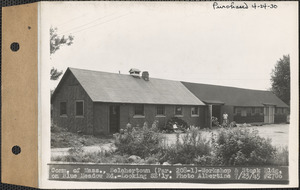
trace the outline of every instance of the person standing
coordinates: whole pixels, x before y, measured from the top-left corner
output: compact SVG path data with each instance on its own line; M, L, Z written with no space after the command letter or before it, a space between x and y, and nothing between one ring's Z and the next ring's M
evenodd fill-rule
M228 123L228 115L225 111L223 114L223 125L226 125L227 127Z

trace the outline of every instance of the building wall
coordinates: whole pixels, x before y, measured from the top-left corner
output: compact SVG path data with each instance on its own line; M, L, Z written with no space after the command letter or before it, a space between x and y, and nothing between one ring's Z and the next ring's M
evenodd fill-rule
M66 128L70 131L76 132L81 131L87 134L93 134L93 105L92 101L81 86L73 75L69 71L62 80L59 88L52 100L52 108L53 106L52 115L53 124L54 124L60 127ZM84 113L83 117L81 116L75 116L75 108L76 100L84 100ZM60 102L64 101L67 103L67 115L63 116L60 116Z
M94 108L93 106L94 112L93 110L94 116L94 124L93 129L94 127L94 133L97 134L108 134L109 132L109 127L108 129L109 123L109 107L107 103L94 103Z
M130 123L134 126L141 127L143 126L144 122L146 122L151 126L154 121L157 120L159 121L159 126L164 126L168 120L172 117L174 117L175 110L175 106L171 105L165 105L165 116L157 116L156 113L156 105L144 105L144 116L135 116L134 113L134 105L132 104L124 104L120 106L120 127L122 128L126 127L127 124ZM204 123L204 110L205 112L204 106L200 106L199 109L199 117L192 117L191 114L191 106L183 106L183 116L179 117L188 123L188 125L191 125L203 127Z
M289 111L288 108L286 108L276 107L275 111L274 120L275 123L283 123L287 122L287 116Z
M263 123L264 121L264 108L262 107L244 107L234 106L233 115L234 113L234 118L233 118L235 122L240 123ZM239 111L236 110L239 109ZM255 111L258 110L258 112Z
M275 114L274 121L276 123L283 123L287 122L287 114Z
M165 116L156 116L156 105L144 105L144 116L134 116L134 104L118 104L120 107L120 129L125 128L128 123L135 127L142 127L146 121L150 127L154 121L157 120L159 121L159 126L164 126L169 119L174 116L175 110L175 106L169 105L165 105ZM110 103L94 103L94 130L95 134L109 134L109 109ZM204 119L205 107L200 105L199 110L199 117L191 117L191 106L183 106L183 116L180 118L186 121L189 125L200 126L202 129L204 126Z
M237 115L234 116L234 121L238 123L258 123L256 122L261 123L259 122L263 123L264 121L264 115L262 114L252 114L254 115L249 115L245 116Z

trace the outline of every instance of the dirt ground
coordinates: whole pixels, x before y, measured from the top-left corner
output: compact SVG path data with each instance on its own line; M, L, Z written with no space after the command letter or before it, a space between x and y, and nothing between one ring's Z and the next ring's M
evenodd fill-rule
M288 148L288 143L289 137L288 139L289 131L289 124L270 124L268 125L259 126L255 126L247 127L247 128L255 130L258 130L259 134L259 136L272 139L272 145L276 146L277 147L283 147L287 146ZM176 134L164 134L166 138L166 142L167 144L171 144L176 142ZM204 138L206 138L210 137L212 131L213 132L217 132L217 129L209 130L203 129L203 130L202 134Z

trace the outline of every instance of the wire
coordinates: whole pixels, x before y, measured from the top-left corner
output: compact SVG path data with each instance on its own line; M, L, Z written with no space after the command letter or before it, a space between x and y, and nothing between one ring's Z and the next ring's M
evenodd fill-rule
M89 27L85 28L83 28L81 27L83 27L89 25L104 18L108 17L115 14L115 13L108 15L107 15L99 18L83 25L76 27L73 28L65 32L62 32L58 35L62 35L68 33L72 33L72 34L77 33L96 26L99 25L106 23L112 20L114 20L118 18L126 15L129 14L129 13L116 17L105 22L103 22L93 25ZM76 31L72 32L72 30L74 30ZM79 29L79 30L77 30L75 29ZM81 30L80 28L81 28L82 28Z
M81 17L86 15L87 14L82 14L84 15L81 15L77 17L75 17L66 21L62 23L57 25L57 27L61 27L60 26L68 24L73 21Z
M105 22L100 23L90 27L77 31L76 31L70 34L74 34L80 32L81 32L94 27L100 25L104 24L117 19L125 16L129 14L129 13L122 15L109 20Z

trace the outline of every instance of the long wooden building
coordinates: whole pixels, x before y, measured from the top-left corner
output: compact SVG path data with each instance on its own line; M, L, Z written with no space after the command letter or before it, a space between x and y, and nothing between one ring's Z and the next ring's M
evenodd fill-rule
M211 117L215 115L222 123L222 116L223 112L227 112L229 116L229 121L235 121L238 123L249 123L258 122L267 123L282 122L286 121L288 106L272 93L267 91L261 91L192 83L153 78L149 77L149 72L144 72L140 76L140 71L136 69L131 69L129 75L70 68L68 68L51 97L52 111L52 120L54 124L76 132L80 131L87 134L103 134L114 133L125 127L128 123L141 128L145 122L152 124L155 120L159 120L159 125L165 125L168 119L172 117L178 117L184 120L190 125L198 126L202 128L211 126Z
M181 82L168 80L149 78L149 74L145 71L141 77L137 69L130 70L130 75L118 74L103 72L68 68L54 92L51 99L53 109L52 112L52 117L54 124L67 128L72 131L82 131L88 134L104 134L117 132L129 123L133 125L142 127L146 120L150 125L157 119L160 125L165 125L168 119L175 116L183 119L190 125L200 126L204 127L204 120L205 104L186 88Z

